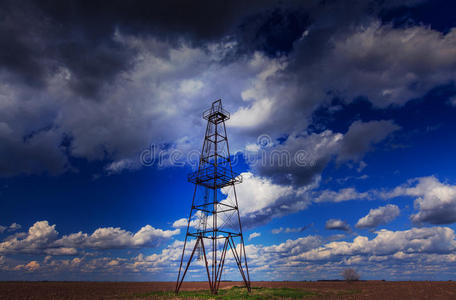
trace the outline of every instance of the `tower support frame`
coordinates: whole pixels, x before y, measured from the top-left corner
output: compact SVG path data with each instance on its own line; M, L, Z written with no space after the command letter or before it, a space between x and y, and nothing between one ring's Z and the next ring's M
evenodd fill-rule
M228 138L226 132L225 122L230 116L228 112L223 109L221 99L213 102L211 108L203 112L203 118L207 120L207 126L201 154L197 171L188 175L188 181L195 184L192 203L188 220L186 234L180 262L175 291L177 295L198 249L201 255L207 275L209 287L212 294L217 294L219 289L227 253L231 253L247 290L251 292L251 286L244 240L235 185L242 182L242 175L233 172L229 149ZM220 194L229 188L232 192L233 203L228 203L227 199L221 199ZM192 251L184 267L187 246L192 238L196 238ZM203 204L198 203L197 189L205 189L206 197ZM200 228L195 231L192 221L197 217L201 218ZM208 190L213 192L211 201L207 201ZM233 223L229 223L234 215ZM222 218L228 215L229 219ZM210 245L209 250L205 245ZM238 239L238 244L234 241ZM219 246L222 246L219 252Z

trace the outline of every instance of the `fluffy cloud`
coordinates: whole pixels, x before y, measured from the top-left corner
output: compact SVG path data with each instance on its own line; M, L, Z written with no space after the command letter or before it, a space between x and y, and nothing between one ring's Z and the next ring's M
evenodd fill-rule
M358 228L374 228L380 225L383 225L388 223L395 219L399 215L400 211L399 207L396 205L388 204L388 205L374 209L371 209L367 215L360 219L355 226Z
M333 68L341 71L345 67L344 73L350 76L349 80L340 81L335 85L339 85L338 89L348 91L352 95L356 93L368 96L373 103L380 106L385 106L392 103L402 104L414 97L418 97L422 95L434 86L442 83L449 79L454 78L455 74L452 68L456 62L454 44L456 40L456 31L452 30L445 35L429 28L420 26L396 29L388 25L383 26L378 22L374 22L366 27L362 27L352 35L336 41L334 51L339 56L333 57L332 64L328 64ZM434 74L430 70L437 70Z
M145 226L135 233L132 233L123 229L110 227L97 229L90 235L81 232L65 235L59 238L59 234L55 229L55 225L49 225L48 221L38 221L28 231L25 235L14 235L0 243L0 253L44 253L52 255L73 255L77 253L77 249L105 249L128 248L155 247L159 245L164 241L180 233L180 229L172 230L166 230L156 229L149 225Z
M307 185L319 180L319 176L330 160L336 153L342 139L343 135L339 133L333 133L330 129L321 133L305 134L300 136L294 135L289 136L285 142L276 144L272 143L263 148L254 155L250 164L260 176L266 176L272 179L275 183L284 184L291 184L297 186L302 186Z
M452 229L445 227L433 227L429 228L414 228L402 231L378 230L373 238L358 236L348 241L325 242L321 237L311 235L268 246L251 244L246 245L246 249L251 277L258 280L290 279L300 276L307 279L332 278L348 266L354 266L369 278L385 278L387 273L391 279L422 278L427 275L452 276L456 263L456 257L453 253L456 248L455 234ZM184 242L175 240L156 254L140 254L128 258L120 257L86 256L69 259L48 256L29 267L40 265L35 271L58 276L65 274L84 274L88 279L95 270L98 278L113 278L121 274L123 278L143 278L138 276L148 276L148 278L174 280ZM228 251L224 278L238 281L240 277L232 255ZM201 270L201 272L189 272L188 280L204 279L204 263L195 260L190 270ZM29 262L19 263L6 259L0 267L4 270L23 270ZM191 240L185 256L190 255L194 240ZM9 272L9 277L19 274ZM423 267L417 269L417 262ZM398 267L405 272L397 272Z
M269 178L256 176L250 172L246 172L241 174L243 178L243 182L236 186L236 190L242 222L246 227L255 226L266 222L273 218L278 217L305 209L310 203L308 196L307 191L316 185L311 185L300 188L295 188L292 186L275 184ZM223 189L222 192L226 195L227 199L233 198L233 189Z
M10 231L14 231L18 230L22 227L21 225L14 222L13 224L12 222L12 224L8 226L4 226L0 225L0 234L4 232L6 230Z
M300 254L299 258L305 260L327 260L343 256L366 255L374 255L379 256L392 255L399 252L410 254L419 253L430 253L447 254L452 252L456 246L455 235L452 229L445 227L432 227L430 228L413 228L409 230L401 231L390 231L385 229L375 232L377 236L371 240L363 236L357 236L351 243L343 241L339 242L332 242L318 248Z
M353 188L343 188L338 191L324 190L320 192L315 192L315 197L314 202L340 202L352 200L370 199L371 195L367 192L363 192L361 193L357 191Z
M456 61L454 57L454 47L456 32L452 30L444 35L440 32L423 26L412 26L405 28L396 28L373 19L365 19L349 29L336 31L332 24L318 28L310 28L307 35L303 37L301 41L296 44L287 66L285 80L294 87L294 95L299 99L307 99L307 105L318 103L318 99L324 99L325 95L322 91L330 91L348 101L358 96L366 96L375 106L384 107L393 104L403 104L412 98L421 96L434 86L454 79L455 74L452 68ZM295 87L301 83L301 88ZM310 86L314 87L313 91Z
M186 218L182 218L173 222L172 227L174 228L178 228L187 227L188 223L188 219ZM197 225L195 220L192 221L194 222L190 225L193 227L195 227Z
M157 229L149 225L148 224L135 233L130 232L120 228L109 227L105 228L99 228L90 235L80 232L64 236L60 239L55 241L55 245L78 248L105 249L127 248L150 247L156 247L163 241L172 237L180 233L180 229L172 230L167 230Z
M249 241L257 237L261 236L261 233L255 232L254 232L250 234L248 238Z
M10 239L7 238L5 241L0 243L0 253L5 253L24 252L26 253L41 252L46 250L50 244L56 240L58 236L58 233L55 229L55 225L50 226L47 221L39 221L41 222L36 222L33 226L29 228L28 232L23 238L16 236Z
M319 246L322 242L320 237L314 236L305 236L307 237L302 237L295 240L290 239L283 243L277 245L273 245L264 247L265 252L285 254L286 253L293 255L310 250Z
M366 122L356 121L352 123L345 134L339 133L335 133L330 130L326 130L320 133L305 134L299 135L291 135L284 141L280 143L275 143L271 137L266 136L269 140L267 145L257 150L252 153L247 151L246 156L247 160L253 169L262 176L266 176L272 179L275 183L299 186L307 185L319 179L322 172L333 157L337 157L337 162L352 161L358 162L368 151L372 150L372 146L382 141L392 133L400 128L390 120L382 120L380 121L370 121Z
M309 227L307 226L303 226L305 227L300 227L292 228L288 227L284 228L283 227L277 228L271 230L272 234L278 234L283 232L284 233L298 233L303 231L307 229Z
M119 72L116 80L112 79L108 89L97 90L99 101L86 99L71 89L72 79L77 76L70 69L62 68L49 79L49 83L38 91L28 85L3 83L0 87L2 100L1 109L0 138L6 147L2 147L2 165L3 175L30 174L46 171L57 173L67 170L70 166L66 155L96 159L103 159L106 153L113 162L106 166L107 173L116 173L126 168L130 169L139 167L138 154L151 143L160 144L170 143L183 152L199 148L200 134L187 124L194 124L203 128L203 121L200 117L202 111L208 106L209 102L197 102L196 99L215 99L221 94L233 99L232 106L235 106L241 92L247 86L248 78L263 71L261 67L244 64L255 57L247 57L237 62L221 66L219 61L229 44L215 44L209 49L195 48L185 45L175 48L171 45L154 39L139 39L133 36L117 33L112 37L120 45L137 53L134 69L127 73ZM187 93L188 88L192 82L199 82L199 93ZM176 126L169 126L166 134L158 128L160 124L172 124ZM183 122L178 124L171 121L181 115ZM179 144L182 139L196 142ZM220 67L216 72L211 65ZM9 161L15 161L15 165L9 165ZM166 55L159 52L165 49ZM236 86L235 90L229 90Z
M350 227L346 222L339 219L330 219L326 221L325 225L325 229L330 230L335 230L350 231Z
M288 169L286 165L281 168L282 159L286 160L290 153L285 150L279 152L270 152L277 160L275 161L278 165L272 167L268 161L262 161L261 157L253 164L257 170L263 168L268 168L276 174L269 173L268 176L258 176L251 172L246 172L242 173L243 182L236 186L236 191L242 222L247 228L257 226L266 223L272 219L300 211L306 209L311 203L328 202L339 202L353 200L370 200L373 196L371 192L359 192L352 188L345 188L338 191L325 190L319 191L314 190L319 186L320 173L313 170L309 171L307 166L299 166L295 164ZM296 186L290 183L294 181L293 177L297 178L305 173L314 175L313 181L306 185ZM314 152L324 156L324 152L328 150L328 143L325 136L320 142L312 145ZM234 201L234 190L230 187L221 190L226 198L222 201ZM188 218L182 218L175 221L172 226L175 228L187 227ZM198 228L200 215L196 212L192 217L190 226L194 228ZM213 223L209 214L207 224ZM223 219L219 219L218 224L224 223ZM327 156L325 165L331 157ZM273 153L280 153L277 156ZM233 203L228 204L236 205Z
M257 176L250 172L245 172L241 174L243 180L241 184L236 185L236 193L242 225L243 227L248 228L255 227L266 223L272 219L296 212L306 209L311 202L309 196L309 191L315 187L315 184L299 188L296 188L290 185L282 185L273 183L269 178ZM234 210L233 212L217 214L219 226L225 226L232 229L238 230L237 217ZM218 207L219 211L225 209L223 203L234 206L236 205L233 187L229 186L221 190L222 194L221 203ZM201 218L205 217L200 211L194 210L190 222L190 226L194 228L199 228ZM173 228L183 228L187 226L188 218L182 218L173 222ZM212 215L208 214L206 224L212 225ZM198 188L197 195L200 191ZM200 198L204 198L202 194ZM203 200L198 198L199 201Z
M436 177L431 176L429 177L423 177L410 180L405 184L397 187L391 191L380 193L380 196L386 198L392 198L400 196L406 196L415 197L414 206L419 211L411 216L411 220L416 223L447 224L456 222L456 186L440 182Z
M15 231L20 229L21 228L23 227L19 224L14 222L14 223L11 224L8 228L9 231Z
M262 129L274 137L283 136L283 132L289 133L307 127L311 113L322 104L328 104L335 94L348 103L359 96L364 96L378 107L385 107L392 104L401 105L413 98L422 96L434 86L445 83L455 78L454 65L456 61L454 57L455 29L444 35L439 32L423 26L413 26L406 28L394 28L388 25L383 25L374 19L367 18L354 25L341 29L342 24L334 24L330 22L324 26L309 28L295 46L286 61L285 67L269 79L267 91L257 92L257 96L247 104L249 108L264 100L264 93L274 102L273 106L277 108L269 119L270 124L263 124ZM352 152L369 150L369 143L355 137L352 144L346 145L340 159L359 159L358 155ZM373 140L398 129L392 124L374 122L367 128L373 136ZM362 132L354 123L353 132ZM428 45L438 45L437 49Z
M30 262L24 265L18 265L13 269L15 270L19 270L34 271L38 270L40 268L40 264L36 261L30 261Z

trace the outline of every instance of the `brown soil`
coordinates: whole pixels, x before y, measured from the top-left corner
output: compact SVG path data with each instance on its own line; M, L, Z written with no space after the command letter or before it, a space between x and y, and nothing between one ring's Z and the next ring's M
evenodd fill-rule
M252 282L253 287L270 287L275 288L284 287L302 289L315 292L321 295L310 299L395 299L456 299L456 282L431 282L427 281L419 282L415 281L405 282L371 281L347 282L338 281L332 282ZM0 282L0 299L134 299L134 295L143 294L154 291L172 291L174 287L174 282ZM183 290L209 289L206 282L185 282L182 287ZM221 282L221 288L228 288L243 285L239 282Z

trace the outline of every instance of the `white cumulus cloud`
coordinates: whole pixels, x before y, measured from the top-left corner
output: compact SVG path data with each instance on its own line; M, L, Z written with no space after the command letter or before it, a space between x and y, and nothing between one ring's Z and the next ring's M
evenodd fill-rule
M388 205L374 209L371 209L367 215L360 219L355 226L358 228L372 228L389 223L393 220L399 215L400 211L399 207L396 205L388 204Z
M73 255L77 253L77 249L105 249L128 248L155 247L159 245L164 241L180 233L180 229L170 230L157 229L147 224L135 233L130 232L120 228L109 227L96 229L91 235L81 232L65 235L59 238L59 234L54 227L57 225L49 225L48 221L39 221L29 228L28 232L24 234L15 234L0 243L0 253L44 253L52 255Z
M415 197L414 206L419 211L411 215L411 220L416 223L448 224L456 222L456 185L440 182L435 176L431 176L427 177L422 177L409 180L407 183L397 187L391 191L379 193L382 198L392 198L400 196L406 196Z
M254 232L250 234L248 238L249 241L257 237L261 236L261 233L255 232Z

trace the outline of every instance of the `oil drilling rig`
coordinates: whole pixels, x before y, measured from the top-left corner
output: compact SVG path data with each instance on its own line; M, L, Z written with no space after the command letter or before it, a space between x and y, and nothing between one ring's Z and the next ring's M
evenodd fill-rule
M192 202L176 285L175 292L179 292L190 265L194 259L205 268L211 293L217 294L220 284L227 253L231 253L247 289L250 293L251 287L244 241L235 185L242 182L242 175L233 172L225 123L230 117L230 113L223 109L221 99L212 102L211 108L203 112L203 117L207 122L206 130L201 154L197 171L188 174L188 181L195 184ZM189 257L185 258L191 248L193 248Z

